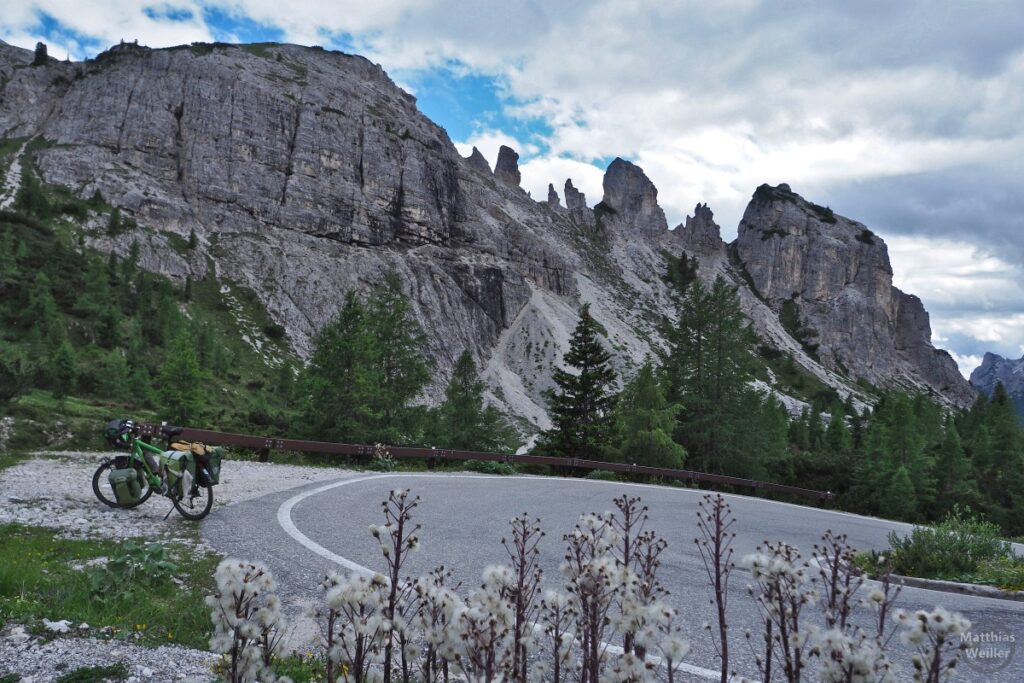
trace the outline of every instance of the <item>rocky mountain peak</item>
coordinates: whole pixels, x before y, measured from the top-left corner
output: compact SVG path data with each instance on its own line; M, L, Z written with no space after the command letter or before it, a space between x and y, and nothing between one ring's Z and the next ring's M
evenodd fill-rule
M511 148L503 144L499 149L498 157L494 169L494 177L513 187L520 187L521 175L518 165L519 155Z
M892 270L884 241L864 225L836 214L831 209L811 202L793 192L787 184L758 186L744 213L733 250L737 260L757 295L789 320L791 334L817 355L826 368L882 386L897 386L941 394L957 405L970 404L975 394L948 353L933 348L928 315L919 299L892 286Z
M548 187L547 202L548 205L553 208L560 208L560 203L559 196L552 183L549 183Z
M971 384L988 397L992 397L997 384L1001 383L1021 416L1024 420L1024 357L1015 360L1006 358L994 353L986 352L980 365L971 372L970 379Z
M698 203L694 210L693 216L687 216L684 224L679 226L673 231L678 237L687 251L702 255L710 255L721 251L724 245L721 239L720 227L713 219L713 213L707 204Z
M604 208L614 213L619 222L628 228L649 236L656 237L666 232L668 227L664 212L659 205L657 199L657 189L639 166L617 157L608 167L603 179L604 196L602 202Z
M492 173L490 165L487 160L479 150L474 146L470 155L466 159L469 165L478 171L487 175L491 175Z
M564 190L566 204L566 208L571 211L584 209L588 208L586 204L586 198L584 193L576 189L573 184L571 179L567 179L565 183Z

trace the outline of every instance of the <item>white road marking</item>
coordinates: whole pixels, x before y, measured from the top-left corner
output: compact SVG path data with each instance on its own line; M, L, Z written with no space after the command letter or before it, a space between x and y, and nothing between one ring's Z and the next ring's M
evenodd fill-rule
M369 576L377 573L329 550L318 544L300 531L296 526L292 518L292 512L296 504L313 496L344 486L377 479L400 477L493 479L502 478L491 475L441 474L420 473L389 473L349 479L334 482L300 493L284 502L279 508L277 515L278 522L284 532L310 551L353 572ZM721 672L683 663L679 669L689 674L710 680L720 679ZM609 484L650 487L654 485L619 482L606 482L597 480L567 479L556 477L535 477L533 478L573 482L584 482L594 484ZM621 654L622 648L607 643L608 650ZM662 664L660 658L651 656L651 660ZM679 489L680 492L691 491ZM656 487L662 489L667 487Z

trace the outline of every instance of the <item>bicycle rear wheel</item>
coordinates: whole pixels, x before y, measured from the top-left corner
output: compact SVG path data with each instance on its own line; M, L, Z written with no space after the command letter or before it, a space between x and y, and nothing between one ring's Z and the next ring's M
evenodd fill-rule
M108 476L111 470L116 469L115 461L111 459L101 463L94 474L92 480L92 486L95 496L103 503L111 507L127 509L137 507L146 501L152 494L152 489L140 465L136 464L131 465L140 473L144 486L143 492L139 500L133 503L123 504L117 502L114 491L109 482Z
M191 520L201 520L210 512L213 502L213 490L211 485L202 486L194 482L190 491L180 498L172 497L172 501L175 508L184 518Z

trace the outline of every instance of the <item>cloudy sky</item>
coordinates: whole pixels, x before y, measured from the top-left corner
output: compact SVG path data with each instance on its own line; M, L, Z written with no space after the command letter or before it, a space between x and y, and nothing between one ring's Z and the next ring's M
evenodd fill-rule
M383 65L396 81L417 95L422 110L443 126L464 153L476 144L493 164L499 144L510 144L520 152L524 186L539 197L568 177L596 204L604 167L618 155L640 164L656 184L671 224L681 222L697 202L709 202L728 240L733 236L745 205L757 184L786 182L806 197L868 224L888 242L898 286L921 296L932 316L934 342L950 350L968 374L986 349L1017 358L1024 349L1024 2L983 0L971 2L866 0L802 2L739 0L676 2L661 0L525 1L359 0L172 0L165 2L62 0L2 0L0 38L27 48L44 39L54 57L88 58L122 38L155 47L198 41L286 41L358 52Z

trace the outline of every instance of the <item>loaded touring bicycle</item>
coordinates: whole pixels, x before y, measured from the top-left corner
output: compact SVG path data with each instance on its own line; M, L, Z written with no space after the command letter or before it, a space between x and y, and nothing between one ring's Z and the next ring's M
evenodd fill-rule
M184 517L191 520L203 519L209 512L213 503L213 486L218 484L223 450L179 439L184 428L161 425L160 434L167 439L166 448L161 448L141 440L139 426L131 419L110 421L104 429L104 437L114 448L128 452L103 460L93 476L92 484L94 493L101 502L114 508L134 508L145 502L155 492L170 498L175 509Z

